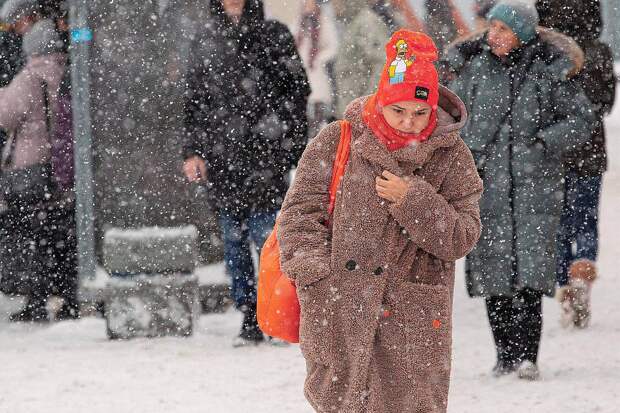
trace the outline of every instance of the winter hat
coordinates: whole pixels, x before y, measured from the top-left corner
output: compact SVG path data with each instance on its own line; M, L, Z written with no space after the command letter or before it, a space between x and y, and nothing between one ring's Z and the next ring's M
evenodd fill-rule
M15 24L20 19L27 16L35 14L40 9L37 0L7 0L3 5L0 11L0 19L4 22L11 25Z
M439 94L439 78L434 63L438 57L438 51L432 39L423 33L402 29L395 32L386 46L386 52L387 60L382 73L377 93L377 103L381 106L386 106L401 101L417 101L429 104L434 110L438 104Z
M35 23L32 27L23 37L22 48L24 53L27 57L51 54L62 50L62 42L53 22L49 18Z
M383 70L377 92L368 99L364 108L363 121L373 132L376 138L380 141L391 151L403 148L415 142L421 142L427 139L435 129L437 122L437 108L439 97L439 83L437 71L433 63L438 57L438 51L431 38L422 33L402 29L394 33L386 47L387 60ZM382 111L382 107L404 101L415 101L430 104L432 111L427 127L420 134L402 132L391 127L384 118Z
M536 37L536 28L539 22L539 15L534 5L520 0L502 0L487 14L487 20L499 20L506 24L512 30L522 43L527 43Z

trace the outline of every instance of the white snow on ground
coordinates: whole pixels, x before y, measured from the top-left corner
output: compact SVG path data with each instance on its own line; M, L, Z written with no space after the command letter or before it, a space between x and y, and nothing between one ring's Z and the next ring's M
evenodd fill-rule
M234 312L203 316L195 336L185 339L134 340L127 342L111 342L106 339L104 320L94 318L41 326L14 325L6 323L7 313L18 308L20 302L0 296L0 413L100 413L117 412L181 413L206 412L238 413L311 412L303 397L304 362L297 347L277 348L266 345L248 349L233 349L230 342L240 326L240 315ZM482 300L467 298L461 269L457 274L454 317L454 364L449 413L561 413L616 413L620 411L620 316L617 286L619 280L617 259L620 255L620 106L609 122L608 148L612 167L605 177L602 201L600 279L593 290L594 316L591 328L585 331L566 331L558 327L558 304L549 298L544 303L545 323L540 362L543 378L539 383L522 382L514 377L495 379L488 374L494 362L494 351ZM223 265L202 269L202 279L222 278Z

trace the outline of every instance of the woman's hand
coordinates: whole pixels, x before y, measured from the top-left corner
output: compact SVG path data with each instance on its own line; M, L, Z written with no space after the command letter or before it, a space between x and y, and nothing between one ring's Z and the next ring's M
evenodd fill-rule
M382 198L395 203L399 202L405 195L411 185L411 180L407 178L401 178L387 171L383 171L382 176L376 178L376 186L377 194Z

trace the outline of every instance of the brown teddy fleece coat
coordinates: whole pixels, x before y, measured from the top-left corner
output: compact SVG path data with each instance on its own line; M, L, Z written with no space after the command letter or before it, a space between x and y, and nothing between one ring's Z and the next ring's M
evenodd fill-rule
M296 178L286 197L279 220L279 237L282 269L296 283L301 307L300 346L307 363L306 397L317 412L408 412L423 413L446 412L451 360L451 318L455 260L466 255L474 246L480 235L479 201L483 188L471 154L457 132L466 122L465 106L455 94L441 87L438 128L424 143L389 152L362 121L362 111L366 98L357 99L349 107L345 116L352 126L351 154L336 202L331 231L328 225L328 189L340 133L340 123L331 123L309 144L299 164ZM400 202L393 204L378 197L374 181L384 170L412 178L411 188Z

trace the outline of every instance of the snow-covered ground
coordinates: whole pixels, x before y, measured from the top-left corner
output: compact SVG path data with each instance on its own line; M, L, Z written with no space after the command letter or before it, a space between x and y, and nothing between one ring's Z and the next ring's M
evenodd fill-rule
M311 412L303 397L304 363L297 346L278 348L265 345L255 348L231 349L231 340L240 327L240 316L233 312L202 317L195 336L184 339L137 340L126 342L111 342L106 339L104 320L96 318L40 326L14 325L6 323L7 313L17 308L20 303L0 296L0 413L102 413L115 412L184 413L201 412L236 413ZM620 316L617 284L620 280L616 259L620 256L620 106L608 123L609 131L610 172L606 173L602 198L600 280L593 291L594 316L591 328L585 331L566 331L558 327L558 304L548 298L544 303L545 324L540 361L543 379L536 383L522 382L514 377L495 379L488 374L494 362L494 351L482 301L469 299L465 292L462 269L458 271L454 315L454 363L449 413L564 413L615 413L620 411ZM213 268L201 276L212 279Z

